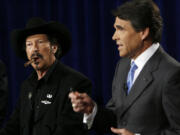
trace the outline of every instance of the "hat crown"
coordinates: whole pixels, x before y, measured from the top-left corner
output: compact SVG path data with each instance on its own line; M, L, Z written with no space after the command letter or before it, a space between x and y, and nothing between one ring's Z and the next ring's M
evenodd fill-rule
M42 19L40 18L31 18L26 25L26 28L32 28L41 26L47 23Z
M28 36L36 34L48 34L57 38L59 44L58 45L61 49L61 53L59 54L57 54L57 58L61 58L63 56L68 52L71 47L71 37L69 32L67 28L63 25L58 22L53 21L49 22L46 22L46 21L42 19L37 17L33 17L27 22L26 27L27 28L21 29L17 29L12 31L11 34L11 41L13 45L15 51L17 55L25 60L27 60L27 56L26 53L23 48L25 40Z

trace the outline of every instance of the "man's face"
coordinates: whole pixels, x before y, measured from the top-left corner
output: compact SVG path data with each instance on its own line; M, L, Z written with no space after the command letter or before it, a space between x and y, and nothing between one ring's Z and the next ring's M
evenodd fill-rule
M113 36L112 39L115 40L118 47L118 49L120 57L127 57L135 59L138 55L142 53L143 44L142 43L142 32L136 32L132 26L130 22L130 21L123 20L117 17L116 18L114 25L115 31Z
M55 60L55 56L54 55L57 50L57 46L51 46L46 34L37 34L29 36L26 39L26 51L27 57L30 61L33 57L34 61L32 64L33 68L36 70L42 70L42 71L47 69L54 61Z

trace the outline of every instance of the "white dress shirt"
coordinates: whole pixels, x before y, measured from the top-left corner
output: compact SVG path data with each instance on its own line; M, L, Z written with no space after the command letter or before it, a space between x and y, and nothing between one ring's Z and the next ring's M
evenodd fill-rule
M131 62L134 61L138 68L136 70L134 74L133 82L133 84L142 70L144 66L147 62L157 50L159 47L160 46L159 43L155 43L157 44L153 44L142 53L134 60L132 58Z

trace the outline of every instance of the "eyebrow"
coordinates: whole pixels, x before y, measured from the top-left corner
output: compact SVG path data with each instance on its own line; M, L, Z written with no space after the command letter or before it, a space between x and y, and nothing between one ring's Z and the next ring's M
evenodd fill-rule
M44 41L49 40L47 39L36 39L35 41L43 40ZM31 42L33 41L27 40L24 42Z
M115 25L116 28L120 29L124 29L124 27L120 25Z
M32 42L30 41L25 41L25 43Z

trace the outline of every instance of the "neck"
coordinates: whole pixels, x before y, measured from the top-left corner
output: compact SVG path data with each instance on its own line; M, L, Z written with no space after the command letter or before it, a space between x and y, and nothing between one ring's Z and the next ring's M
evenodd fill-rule
M145 41L142 43L143 45L141 49L137 52L135 53L137 54L132 57L131 58L131 59L135 59L134 60L147 49L152 45L152 41L148 40L146 41Z
M47 70L39 71L41 70L37 71L35 72L37 72L38 80L39 80L44 77L47 72L49 68Z
M38 76L38 80L39 80L45 76L50 66L55 62L55 58L53 59L52 59L50 64L46 67L42 69L38 70L36 70L37 76Z

